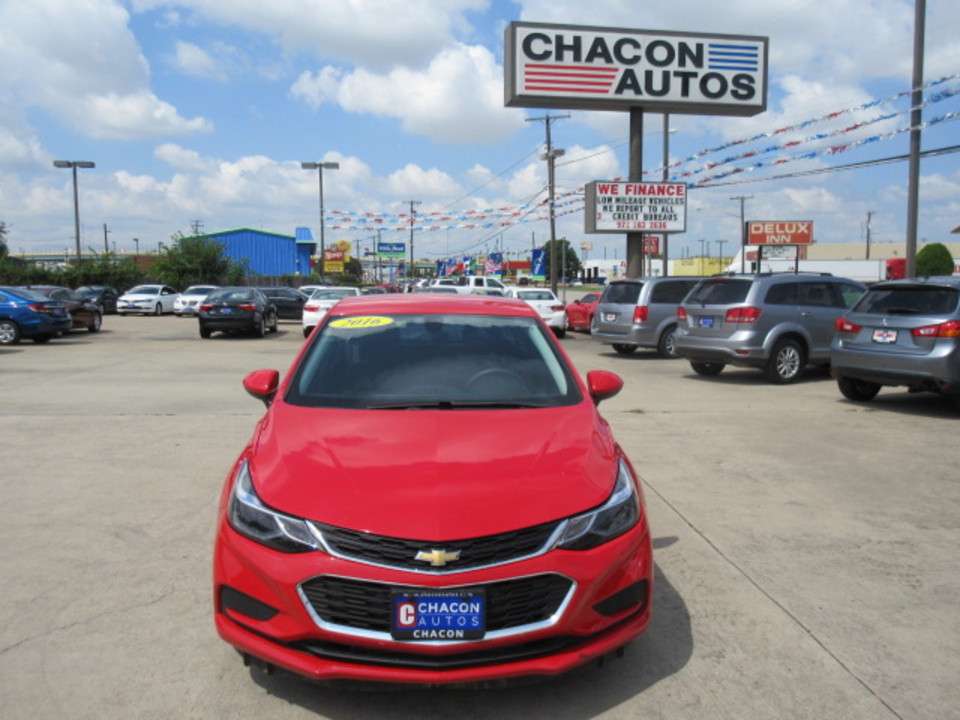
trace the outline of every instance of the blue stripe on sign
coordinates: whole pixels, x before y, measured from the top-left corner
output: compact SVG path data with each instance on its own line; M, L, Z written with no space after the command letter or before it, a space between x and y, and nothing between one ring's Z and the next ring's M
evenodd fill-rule
M722 44L708 44L708 69L717 70L741 70L756 71L759 67L759 48L749 46Z

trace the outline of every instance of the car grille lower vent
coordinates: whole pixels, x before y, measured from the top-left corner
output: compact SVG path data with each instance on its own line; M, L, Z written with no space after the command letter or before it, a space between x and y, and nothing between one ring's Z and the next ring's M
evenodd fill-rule
M500 534L462 540L434 541L402 539L366 533L314 523L332 550L342 557L399 569L426 571L439 574L457 572L506 563L540 553L558 526L555 522ZM417 553L437 547L460 551L460 557L445 567L433 567L428 563L416 560Z
M301 584L302 592L319 618L325 622L357 629L390 633L393 586L389 585L329 576L318 576ZM559 575L546 574L476 586L485 590L487 611L486 628L488 632L524 626L548 620L560 607L572 586L572 581ZM423 588L424 591L435 591L439 588ZM472 588L458 586L457 589L469 590ZM415 588L403 587L412 592Z

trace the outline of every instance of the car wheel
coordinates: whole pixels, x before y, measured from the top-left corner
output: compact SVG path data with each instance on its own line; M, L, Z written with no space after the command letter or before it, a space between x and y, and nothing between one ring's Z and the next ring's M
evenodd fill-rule
M162 305L159 303L157 303L154 309L154 313L152 313L156 316L161 316L162 314Z
M47 342L51 339L52 335L38 335L31 338L35 343L42 344Z
M715 376L720 374L723 370L725 366L723 363L699 362L691 361L690 364L695 373L702 376Z
M269 331L272 333L278 333L278 324L279 318L275 313L273 316L272 323L269 327Z
M303 328L303 332L304 338L305 338L309 337L313 329L313 327L305 327Z
M266 332L266 328L265 321L262 315L259 320L255 323L254 328L254 333L256 337L261 338L265 336Z
M675 340L677 329L677 325L672 325L667 328L663 332L658 343L658 354L664 358L674 358L678 357L675 345Z
M21 339L21 335L19 327L16 323L11 320L5 319L0 321L0 345L15 345L19 343Z
M564 338L566 334L566 329L557 328L553 330L555 335L558 339L562 339Z
M799 376L805 365L804 350L798 341L788 338L780 340L775 344L770 358L764 368L764 376L768 381L778 384L786 384L794 382Z
M102 314L99 312L95 312L92 319L91 324L87 326L88 332L95 333L100 332L102 325Z
M206 339L210 338L212 334L212 330L201 325L199 328L199 333L201 338Z
M880 384L853 378L844 377L838 379L838 387L843 396L850 400L860 402L868 402L875 398L881 388Z
M620 344L613 344L612 346L615 351L619 354L624 355L628 355L632 354L637 350L638 346L634 345Z

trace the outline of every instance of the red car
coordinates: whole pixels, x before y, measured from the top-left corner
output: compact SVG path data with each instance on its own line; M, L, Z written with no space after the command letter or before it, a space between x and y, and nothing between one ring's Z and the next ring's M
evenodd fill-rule
M591 324L600 298L600 293L588 293L582 297L571 302L566 305L565 310L567 317L567 325L570 330L590 331Z
M525 302L476 296L409 294L350 297L340 301L312 334L283 380L276 370L258 370L244 378L244 388L269 407L228 476L221 496L214 560L214 607L217 632L250 663L284 669L318 680L351 680L421 684L474 683L560 674L617 650L648 628L655 571L641 483L596 405L620 391L623 381L611 372L592 371L582 380L549 329Z

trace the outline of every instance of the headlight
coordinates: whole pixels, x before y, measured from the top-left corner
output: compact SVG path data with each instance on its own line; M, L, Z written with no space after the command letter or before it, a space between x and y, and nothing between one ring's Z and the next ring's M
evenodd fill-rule
M244 460L237 473L229 503L227 516L230 524L237 532L254 541L278 551L289 553L309 552L320 548L318 541L311 533L304 520L277 512L264 505L255 492L250 474L248 462Z
M618 464L618 474L616 484L610 497L601 507L568 520L566 528L557 546L569 550L585 550L594 548L623 534L637 523L640 517L640 504L635 485L626 464L621 460Z

